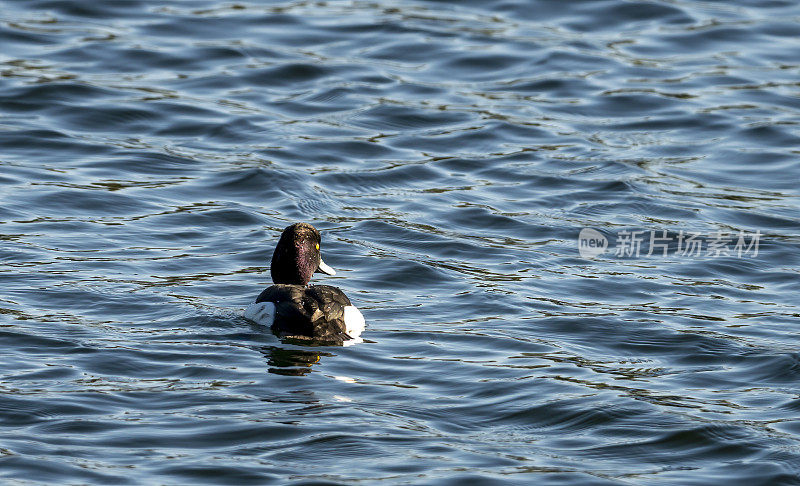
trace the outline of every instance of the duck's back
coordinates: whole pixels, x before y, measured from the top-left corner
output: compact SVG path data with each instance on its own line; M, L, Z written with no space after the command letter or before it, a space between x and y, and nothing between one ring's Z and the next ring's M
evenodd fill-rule
M273 331L288 337L312 338L327 341L343 341L357 337L363 329L363 317L341 290L335 287L324 285L306 286L283 284L276 284L264 290L256 300L256 304L270 302L275 305L271 326Z

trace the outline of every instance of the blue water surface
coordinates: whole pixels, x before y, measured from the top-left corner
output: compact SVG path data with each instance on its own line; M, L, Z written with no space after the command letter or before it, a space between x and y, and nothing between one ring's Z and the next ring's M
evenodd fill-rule
M714 2L687 0L286 1L2 0L0 8L0 478L4 484L377 484L486 485L800 484L800 308L797 303L800 256L800 3L782 0ZM321 229L323 257L338 273L313 280L341 287L367 318L365 342L350 347L306 346L282 341L240 314L268 283L270 256L282 228L299 220ZM601 254L581 254L578 235L591 227L608 245ZM682 245L691 234L705 246L693 255ZM733 250L740 235L751 245L746 253ZM649 244L655 234L669 241L662 247ZM625 244L640 235L641 248Z

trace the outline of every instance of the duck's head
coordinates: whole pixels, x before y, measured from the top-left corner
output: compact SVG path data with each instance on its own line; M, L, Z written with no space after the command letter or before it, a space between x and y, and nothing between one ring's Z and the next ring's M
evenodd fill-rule
M314 272L320 272L335 276L335 271L323 262L320 252L320 243L321 239L319 231L311 225L306 223L296 223L287 227L283 232L273 254L271 265L271 276L274 284L285 284L306 285L310 280Z

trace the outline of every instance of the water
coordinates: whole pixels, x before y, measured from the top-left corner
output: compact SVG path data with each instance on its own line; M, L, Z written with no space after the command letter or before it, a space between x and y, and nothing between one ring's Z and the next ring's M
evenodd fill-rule
M0 477L5 484L800 484L800 310L797 305L800 154L800 6L792 1L371 1L289 2L5 0L0 8L0 327ZM269 283L268 262L281 229L295 221L309 221L323 231L323 257L338 273L314 281L340 286L367 316L366 342L350 347L306 347L284 342L241 317L242 309ZM668 254L579 256L577 234L588 226L620 248L623 231L668 231ZM719 232L760 236L758 254L680 255L677 236L696 232L706 244Z

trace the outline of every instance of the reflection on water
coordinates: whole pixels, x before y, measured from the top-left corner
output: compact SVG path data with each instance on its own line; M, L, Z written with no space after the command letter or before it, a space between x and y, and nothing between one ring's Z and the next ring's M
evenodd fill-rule
M274 346L266 346L258 350L265 356L270 367L268 370L271 373L287 375L301 376L311 372L313 366L318 363L323 356L335 356L334 354L312 349L308 350L304 350Z

